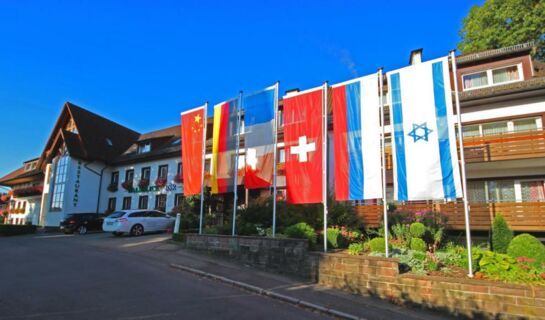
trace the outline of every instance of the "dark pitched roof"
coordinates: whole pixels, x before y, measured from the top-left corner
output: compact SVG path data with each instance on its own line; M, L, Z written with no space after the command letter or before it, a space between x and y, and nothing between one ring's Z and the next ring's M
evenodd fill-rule
M500 98L510 94L515 99L515 93L530 93L543 95L543 89L545 89L545 77L541 77L537 78L533 78L528 80L501 85L466 91L459 92L460 101L463 102L493 97Z
M0 185L8 186L12 186L18 183L23 183L28 181L37 180L41 179L44 173L39 169L30 170L25 172L24 166L9 173L0 179Z
M101 160L106 162L110 162L120 155L132 144L140 137L139 133L71 103L67 102L65 105L75 122L78 131L78 135L72 137L64 131L64 137L70 141L71 145L84 160ZM79 137L79 143L76 141Z
M133 144L120 156L115 159L112 163L117 165L144 161L149 161L180 155L181 149L180 139L181 135L180 126L178 125L173 126L158 130L153 131L140 135L139 139ZM138 146L141 144L151 142L151 151L144 153L138 153Z
M456 61L458 65L471 64L479 62L480 63L487 60L491 60L500 57L519 54L528 53L534 48L534 42L528 42L526 43L520 44L512 46L489 50L473 53L462 55L456 57Z

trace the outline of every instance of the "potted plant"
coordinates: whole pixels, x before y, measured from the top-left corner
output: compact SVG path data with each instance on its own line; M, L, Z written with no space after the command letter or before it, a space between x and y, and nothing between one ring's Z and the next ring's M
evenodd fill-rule
M156 179L155 184L158 187L162 187L166 186L167 180L165 178L161 177L160 177Z
M133 188L133 181L131 180L129 181L125 181L122 183L122 187L127 191L131 191Z
M107 188L108 191L111 192L116 192L118 189L118 184L116 183L110 183Z
M149 186L149 179L146 179L144 178L139 181L138 186L140 188L145 188Z

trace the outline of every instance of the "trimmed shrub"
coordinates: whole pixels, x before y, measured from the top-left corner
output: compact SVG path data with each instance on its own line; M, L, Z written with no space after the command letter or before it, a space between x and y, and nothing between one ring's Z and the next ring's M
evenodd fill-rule
M532 259L535 259L535 263L538 264L545 263L545 246L536 238L529 234L525 233L517 236L513 238L508 247L507 250L508 255L515 258L524 257Z
M329 245L333 248L339 248L343 239L342 240L341 230L337 228L328 228L327 231L327 240Z
M410 225L410 232L413 237L420 238L425 234L426 230L426 228L424 224L419 222L415 222Z
M412 238L411 241L410 246L411 250L420 251L420 252L424 252L427 250L427 246L424 240L423 240L419 238Z
M36 229L36 225L17 225L5 224L1 224L0 227L0 236L10 236L28 234L35 233Z
M179 242L184 242L185 240L185 234L179 233L173 233L172 236L172 240Z
M364 250L364 244L362 243L353 243L349 245L348 250L348 254L351 255L357 255L361 254Z
M306 223L302 222L298 223L290 226L286 228L285 229L283 233L289 238L305 239L309 240L309 242L313 244L316 243L317 236L315 231L311 226Z
M492 229L492 250L499 253L506 253L508 248L509 244L513 238L513 231L509 227L502 215L498 214L493 220Z
M385 239L382 237L378 237L371 239L369 242L369 247L372 252L386 253L385 252Z

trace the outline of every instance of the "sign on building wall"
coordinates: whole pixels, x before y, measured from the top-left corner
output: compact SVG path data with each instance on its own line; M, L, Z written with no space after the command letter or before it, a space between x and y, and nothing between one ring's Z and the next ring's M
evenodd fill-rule
M74 207L78 207L77 206L79 199L80 179L81 175L81 165L82 165L81 161L78 161L78 164L76 172L76 179L74 184L74 188L73 205Z
M175 184L169 184L165 186L156 186L138 187L132 188L127 191L130 193L137 193L154 192L158 192L164 189L164 190L168 192L171 191L176 191L177 189L177 185Z

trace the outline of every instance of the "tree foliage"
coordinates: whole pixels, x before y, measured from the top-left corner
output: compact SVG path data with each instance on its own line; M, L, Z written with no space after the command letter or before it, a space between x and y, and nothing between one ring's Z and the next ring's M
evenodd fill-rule
M510 46L530 41L534 41L537 47L535 54L537 58L544 60L545 56L545 0L488 0L481 6L473 6L470 10L469 14L463 20L463 25L460 31L461 40L458 45L458 49L464 54Z

